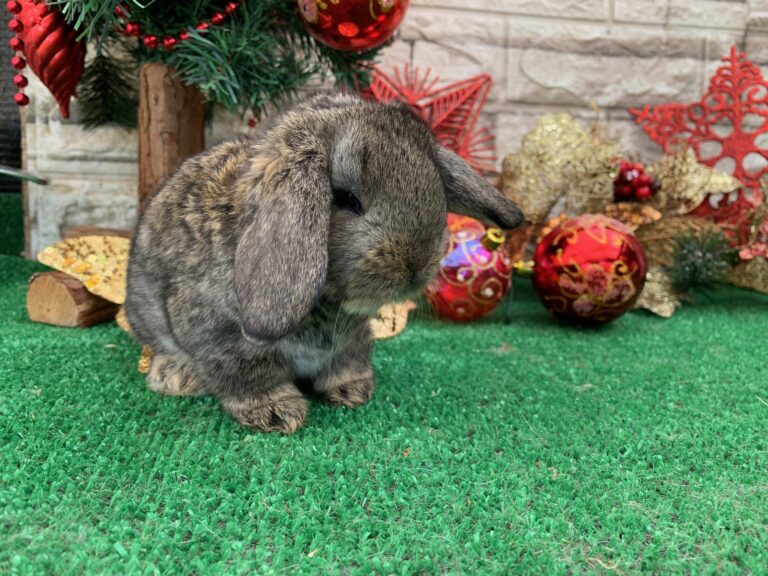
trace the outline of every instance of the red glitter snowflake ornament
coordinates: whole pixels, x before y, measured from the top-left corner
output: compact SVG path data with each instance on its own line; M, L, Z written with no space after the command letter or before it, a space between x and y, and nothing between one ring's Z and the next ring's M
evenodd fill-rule
M630 110L649 137L662 146L665 152L671 153L683 145L691 146L702 163L731 173L747 187L734 198L714 196L694 210L691 214L712 218L721 225L726 233L739 244L745 242L748 225L748 213L764 199L759 182L768 172L768 136L762 136L768 133L768 84L758 68L734 47L711 79L708 91L699 102L688 104L673 103ZM725 168L729 162L733 164L732 171Z
M492 77L486 73L440 87L436 87L440 77L430 77L431 70L427 69L423 74L417 69L406 65L403 70L395 69L392 76L387 74L380 67L374 67L372 82L365 92L367 96L381 102L401 101L407 104L429 124L441 144L463 158L477 171L493 171L495 159L492 134L485 128L477 128L477 122L492 85Z

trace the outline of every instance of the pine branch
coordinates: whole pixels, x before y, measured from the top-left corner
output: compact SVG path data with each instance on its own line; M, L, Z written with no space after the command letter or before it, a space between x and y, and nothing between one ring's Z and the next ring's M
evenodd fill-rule
M90 129L100 126L109 125L127 128L135 128L137 124L137 114L138 100L135 87L136 83L136 69L131 63L116 57L105 47L101 52L97 53L86 67L78 91L78 101L80 113L80 122L85 128Z
M670 280L673 288L678 292L686 293L694 289L707 290L713 288L716 283L722 281L728 272L737 261L736 252L728 243L722 233L708 233L699 235L693 234L677 238L673 260L673 264L669 271Z

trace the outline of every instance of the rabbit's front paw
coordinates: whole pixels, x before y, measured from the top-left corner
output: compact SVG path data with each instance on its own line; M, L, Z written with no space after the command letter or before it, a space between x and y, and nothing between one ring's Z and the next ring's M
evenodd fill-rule
M222 405L242 426L266 432L278 432L290 435L303 425L308 411L307 403L297 388L291 384L285 384L250 398L222 398Z
M371 373L356 375L358 376L349 378L350 374L346 374L347 378L339 377L328 382L321 393L323 397L329 404L337 406L344 406L348 408L353 408L366 403L371 399L374 389L374 381Z
M150 370L146 377L147 386L150 390L164 395L181 396L198 396L206 393L205 389L200 380L192 371L187 360L163 354L157 354L152 359Z

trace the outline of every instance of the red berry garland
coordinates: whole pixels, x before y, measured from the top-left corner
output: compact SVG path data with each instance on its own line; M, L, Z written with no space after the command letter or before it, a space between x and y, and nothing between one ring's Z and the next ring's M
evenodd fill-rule
M139 23L129 21L130 17L130 9L126 6L117 6L114 13L125 22L120 31L127 36L138 37L142 37L142 42L145 47L149 49L156 49L161 46L167 51L171 51L176 47L179 42L183 42L189 39L190 35L187 30L182 31L175 35L165 36L161 41L158 35L154 34L146 34L142 36L143 32L141 25ZM226 4L224 12L217 12L210 19L210 21L203 21L194 26L194 29L204 33L212 26L218 26L223 25L229 15L236 11L241 3L240 1L231 1Z
M644 166L640 163L633 163L622 159L620 162L619 174L614 182L614 199L618 202L637 200L638 201L647 201L660 189L660 185L657 179L653 176L645 173Z

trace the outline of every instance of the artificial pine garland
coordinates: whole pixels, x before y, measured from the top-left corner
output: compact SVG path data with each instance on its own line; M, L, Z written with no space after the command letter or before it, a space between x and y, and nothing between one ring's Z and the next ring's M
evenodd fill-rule
M129 105L126 87L136 83L135 71L129 73L124 62L117 62L108 48L117 38L131 37L134 71L147 62L162 62L172 67L184 82L199 87L209 102L222 105L231 110L258 116L266 105L279 102L297 90L311 78L324 79L332 75L338 84L348 87L365 86L370 80L370 64L379 49L362 52L341 52L323 45L310 36L297 15L295 0L243 0L236 2L221 0L189 0L181 2L122 0L63 0L50 4L61 11L75 28L96 47L96 54L86 75L86 83L77 91L81 101L85 98L86 117L90 127L105 124L130 125L129 114L122 113ZM103 94L97 94L98 78L102 83Z
M87 65L78 89L79 121L87 129L108 125L135 129L137 122L138 97L136 91L136 70L133 60L128 56L118 57L114 56L114 48L105 46L101 51L97 53Z

